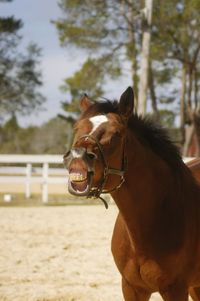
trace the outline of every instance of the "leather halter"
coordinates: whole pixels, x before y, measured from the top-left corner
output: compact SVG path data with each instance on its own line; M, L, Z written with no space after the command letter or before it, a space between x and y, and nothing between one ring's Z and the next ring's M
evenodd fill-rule
M87 134L89 135L84 135L79 138L82 139L89 139L94 140L98 148L101 158L101 160L104 166L104 174L102 179L97 187L92 187L89 192L89 193L86 198L93 198L91 197L99 198L102 200L107 210L108 207L107 202L99 195L103 194L110 193L119 189L125 181L124 175L127 163L127 161L124 153L125 151L125 145L124 145L122 161L121 168L121 170L110 167L109 166L105 158L104 153L102 146L98 140L94 136ZM120 176L120 183L116 186L109 190L104 190L104 187L108 177L111 173L112 174Z

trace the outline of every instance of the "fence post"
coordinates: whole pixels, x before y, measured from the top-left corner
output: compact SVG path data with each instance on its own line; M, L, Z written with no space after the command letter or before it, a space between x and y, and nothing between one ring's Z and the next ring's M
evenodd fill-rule
M43 163L43 170L42 175L43 179L42 186L42 202L44 203L48 203L48 174L49 164L47 163Z
M31 194L31 179L32 165L31 163L27 163L26 166L26 182L25 186L26 184L25 195L26 199L30 198Z

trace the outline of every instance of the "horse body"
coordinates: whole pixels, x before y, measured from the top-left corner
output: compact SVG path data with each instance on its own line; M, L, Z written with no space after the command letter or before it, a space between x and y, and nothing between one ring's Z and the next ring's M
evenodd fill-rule
M162 131L152 127L151 123L145 122L136 116L132 116L133 106L133 90L129 88L122 94L119 104L114 106L109 105L105 106L92 105L87 98L82 101L83 113L75 128L76 132L73 147L74 158L68 153L65 158L71 177L70 190L77 195L94 195L99 197L102 191L110 192L120 211L114 228L112 240L112 251L115 262L122 276L122 290L126 301L147 301L153 292L159 292L165 301L187 301L189 292L194 301L200 301L200 188L189 169L183 162L177 150L165 136ZM199 172L194 161L190 166L194 175L198 180ZM106 118L101 117L98 122L92 117L104 114Z
M158 291L164 296L166 291L171 287L176 290L182 290L185 298L182 296L164 300L187 300L187 293L188 287L200 284L200 277L197 264L200 260L199 244L200 232L198 220L200 220L199 212L200 199L199 188L194 181L192 176L183 163L181 167L183 171L177 174L177 179L175 178L167 164L151 152L146 155L142 155L142 147L137 147L138 152L128 154L128 168L126 176L127 180L119 191L114 192L112 195L120 211L113 233L112 244L112 250L116 264L122 275L123 279L122 283L125 296L128 295L126 300L147 300L152 292ZM177 207L174 206L176 196L178 198ZM138 290L143 297L141 298L137 295ZM131 138L129 144L133 145ZM183 198L178 200L180 194ZM128 145L127 149L132 149ZM135 299L133 297L135 293Z

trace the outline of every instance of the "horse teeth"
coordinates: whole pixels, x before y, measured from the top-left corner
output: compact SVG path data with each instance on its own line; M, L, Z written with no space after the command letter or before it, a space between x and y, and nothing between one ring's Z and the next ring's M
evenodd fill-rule
M70 181L72 181L77 182L86 180L86 176L85 178L82 174L72 173L69 175Z

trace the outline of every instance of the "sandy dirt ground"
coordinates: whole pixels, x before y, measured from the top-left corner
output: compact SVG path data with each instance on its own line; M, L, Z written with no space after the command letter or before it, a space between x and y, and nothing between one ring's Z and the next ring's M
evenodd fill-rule
M83 301L123 301L120 283L120 276L115 266L110 249L110 241L117 210L115 206L111 205L108 210L101 206L77 206L55 207L15 208L14 207L4 208L0 208L0 301L74 301L78 300ZM158 295L153 295L151 299L155 301L161 300Z
M11 194L20 193L24 193L25 195L25 183L12 183L12 185L9 183L0 183L0 193L6 193ZM51 183L51 185L48 185L48 192L54 194L56 193L57 195L61 194L65 195L66 194L67 180L66 183L56 184ZM31 186L31 193L35 193L40 194L42 193L42 184L38 183L32 183Z

